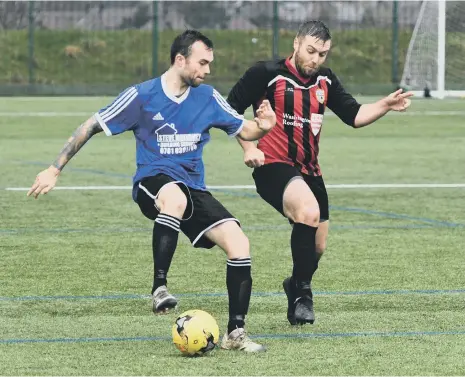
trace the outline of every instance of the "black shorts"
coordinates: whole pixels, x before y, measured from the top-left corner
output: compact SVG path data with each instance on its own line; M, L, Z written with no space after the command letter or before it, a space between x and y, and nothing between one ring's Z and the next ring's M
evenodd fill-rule
M157 197L159 192L164 185L174 183L178 185L187 197L188 203L181 222L180 229L189 239L194 247L209 249L216 245L204 235L207 231L219 224L229 221L235 221L240 225L239 221L217 200L207 191L197 190L187 187L183 182L177 181L169 176L164 174L157 175L143 179L139 184L136 200L143 214L151 220L155 220L159 213L155 203Z
M253 176L258 194L279 212L284 216L283 199L284 192L288 184L294 179L304 179L314 195L318 203L320 211L320 223L329 219L329 209L328 196L322 176L313 176L302 174L296 167L283 163L270 163L254 169Z

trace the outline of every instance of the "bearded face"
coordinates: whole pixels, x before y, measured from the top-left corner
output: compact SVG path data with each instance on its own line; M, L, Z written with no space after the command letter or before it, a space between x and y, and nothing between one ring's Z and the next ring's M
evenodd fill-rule
M305 78L309 78L318 71L320 67L325 61L331 45L331 41L329 40L324 42L321 40L311 36L306 36L294 39L294 56L296 69L301 76Z

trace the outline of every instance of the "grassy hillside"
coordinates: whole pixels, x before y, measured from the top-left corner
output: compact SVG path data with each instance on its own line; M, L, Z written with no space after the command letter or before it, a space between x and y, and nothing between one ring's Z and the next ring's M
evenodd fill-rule
M151 31L130 30L112 31L86 32L74 30L62 31L37 30L35 34L35 57L34 62L36 83L49 86L80 86L115 86L120 88L132 83L145 80L151 76L152 58L152 38ZM333 33L334 46L328 63L347 85L389 85L391 81L391 31L379 29ZM255 61L270 58L272 49L272 34L270 30L257 32L247 31L214 30L205 32L215 43L215 62L213 66L211 83L225 88L232 83ZM0 84L28 84L28 40L27 31L0 32ZM159 73L169 66L169 47L177 31L164 31L159 34L158 61ZM282 31L279 40L280 53L283 57L292 51L293 33ZM401 32L399 38L399 55L401 68L411 32Z

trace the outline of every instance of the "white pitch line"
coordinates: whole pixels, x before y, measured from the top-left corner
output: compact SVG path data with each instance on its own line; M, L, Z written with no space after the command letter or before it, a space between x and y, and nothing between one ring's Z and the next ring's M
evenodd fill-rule
M357 189L361 188L368 189L413 188L465 188L465 183L439 184L441 183L433 184L431 184L330 184L326 185L326 188L331 189ZM54 190L131 190L133 186L59 186L54 188ZM255 189L255 186L251 185L224 185L220 186L207 186L208 189L213 190L232 190ZM10 187L3 189L7 191L28 191L30 187Z
M346 189L369 188L465 188L465 183L440 184L439 183L435 184L342 184L326 185L327 188L338 189Z
M89 116L93 114L92 112L29 112L25 113L17 112L0 112L0 116L7 117L9 116L14 117L74 117Z
M456 111L452 110L446 110L442 111L438 110L436 111L416 111L394 112L390 112L387 114L388 116L392 115L401 116L461 116L465 115L465 111L459 111L461 110Z
M133 186L58 186L53 189L54 191L57 190L131 190ZM8 187L10 188L6 188L3 190L10 191L29 191L30 188L22 187Z
M0 112L0 116L7 117L74 117L89 116L93 114L93 112ZM408 111L400 113L398 112L391 112L386 115L391 116L400 116L398 115L407 116L461 116L465 115L465 111L456 110L446 110L442 111L438 110L436 111L429 110L425 111ZM326 112L325 116L334 116L335 114L331 112Z

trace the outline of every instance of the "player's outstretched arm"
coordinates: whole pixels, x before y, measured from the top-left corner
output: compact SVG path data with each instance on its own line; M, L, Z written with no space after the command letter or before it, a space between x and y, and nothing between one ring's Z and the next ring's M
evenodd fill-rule
M243 127L241 131L238 135L239 138L246 141L250 141L257 140L265 135L275 126L276 122L276 116L268 100L264 100L256 112L257 116L254 120L255 121L245 120Z
M93 135L103 131L103 130L97 120L93 116L80 126L79 126L67 142L51 166L38 174L34 183L29 191L28 190L27 196L33 196L37 199L40 194L46 194L55 187L59 174L64 167L70 160Z
M377 102L370 104L365 104L361 106L355 118L354 127L357 128L363 127L372 123L380 118L390 111L398 111L403 112L410 106L411 102L409 97L413 96L413 92L405 92L404 94L402 89L400 89Z
M265 156L263 152L259 149L257 147L254 142L250 141L245 141L238 137L236 137L238 142L241 146L244 152L244 161L245 165L251 168L261 167L265 162Z
M254 142L245 140L243 138L244 135L238 134L237 139L242 148L244 152L244 162L247 166L252 168L259 167L263 165L265 161L265 157L263 152L257 148ZM273 111L268 101L264 101L263 108L261 105L257 112L258 117L255 120L256 124L260 129L260 117L264 117L269 111L269 110ZM273 125L273 127L276 122L276 115L270 120ZM265 133L261 132L264 133L256 139L263 137ZM255 128L255 125L252 125L252 128Z

